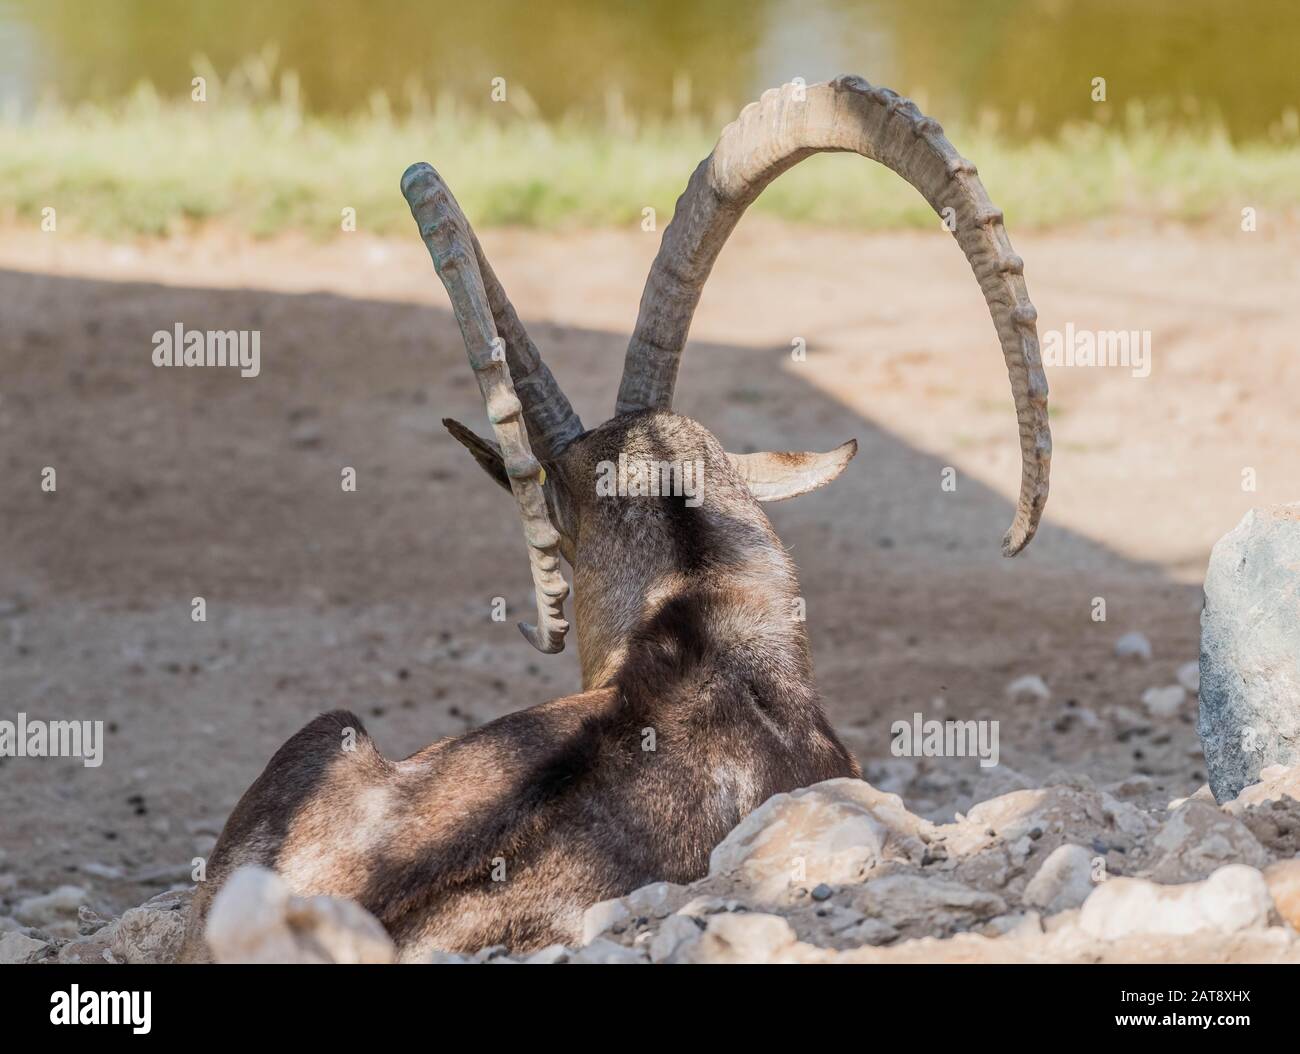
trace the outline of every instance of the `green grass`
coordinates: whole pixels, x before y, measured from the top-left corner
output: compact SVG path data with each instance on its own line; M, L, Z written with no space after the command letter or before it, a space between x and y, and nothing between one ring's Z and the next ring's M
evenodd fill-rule
M611 125L573 119L550 124L514 111L473 112L448 102L396 118L383 100L350 118L315 117L277 99L215 98L203 103L163 100L146 88L113 106L45 107L29 117L0 119L0 221L38 225L43 207L56 207L60 229L118 238L176 233L210 220L260 236L295 229L323 237L339 233L343 208L355 208L359 231L407 235L411 221L396 184L407 163L427 159L444 174L475 226L636 226L649 205L662 227L695 164L709 151L720 127L693 119ZM1242 206L1254 206L1263 218L1300 206L1300 139L1236 145L1211 126L1197 130L1158 128L1134 119L1122 127L1074 127L1049 140L1014 144L980 129L948 129L954 144L979 165L985 184L1015 230L1118 216L1222 224L1236 230ZM774 182L754 210L796 222L859 229L927 227L939 222L921 199L890 172L851 156L823 156L808 161Z

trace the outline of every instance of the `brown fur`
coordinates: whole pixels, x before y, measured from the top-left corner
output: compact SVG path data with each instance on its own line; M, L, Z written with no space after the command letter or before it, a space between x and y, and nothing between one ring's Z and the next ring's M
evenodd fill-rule
M663 410L621 416L582 436L548 467L547 497L566 558L574 567L576 624L585 691L514 713L394 763L378 754L357 717L342 710L320 716L283 745L228 818L195 901L183 958L205 958L202 931L210 901L234 868L253 862L279 871L299 894L349 895L379 917L408 960L436 948L461 951L502 943L519 952L578 939L584 907L658 879L686 883L705 874L710 851L741 818L771 795L832 777L861 775L856 762L834 735L817 701L804 625L792 617L799 590L793 566L766 518L710 432L694 422ZM620 455L662 461L702 460L705 467L704 503L692 509L679 497L597 497L598 464ZM474 455L495 478L489 446L479 444ZM341 749L350 728L356 749Z

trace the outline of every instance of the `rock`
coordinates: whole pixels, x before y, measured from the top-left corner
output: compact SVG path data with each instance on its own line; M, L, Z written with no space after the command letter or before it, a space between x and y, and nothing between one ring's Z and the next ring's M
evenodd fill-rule
M1200 701L1198 729L1204 749L1210 784L1218 802L1232 800L1268 766L1300 764L1300 550L1300 503L1251 509L1235 529L1219 539L1212 551L1204 585L1205 603L1201 618Z
M1179 683L1186 691L1192 694L1200 693L1200 671L1199 662L1188 662L1178 668L1176 676Z
M205 937L217 963L388 963L394 960L394 945L380 923L361 906L348 899L320 896L302 898L291 894L286 883L275 873L260 867L245 866L236 871L213 900L206 925Z
M661 881L636 889L622 898L623 904L633 917L665 918L691 895L685 887L669 882Z
M1174 883L1203 879L1226 864L1244 864L1260 869L1270 862L1271 857L1250 831L1239 821L1210 803L1189 799L1173 811L1149 845L1155 860L1149 875L1155 882Z
M695 940L701 934L701 927L691 916L676 914L666 919L649 945L649 954L652 962L659 963L671 961L678 950L684 943Z
M1300 930L1300 859L1291 859L1274 863L1265 869L1263 874L1278 915L1294 929Z
M15 916L25 924L39 927L55 937L78 937L78 910L86 896L86 891L79 886L64 885L47 894L25 898L15 908Z
M587 908L583 915L582 930L582 939L584 944L589 944L602 934L621 924L625 925L633 916L620 897L596 903Z
M33 938L19 932L9 932L0 937L0 964L21 964L33 962L43 957L45 952L51 945L47 942Z
M760 901L774 903L791 900L797 889L809 889L821 883L833 886L859 882L886 858L919 859L925 849L916 834L923 821L907 812L896 795L884 794L863 781L843 777L773 797L749 814L711 853L709 876L733 875Z
M776 915L757 913L723 914L712 916L703 934L686 950L690 961L695 963L762 964L771 962L784 950L795 945L795 933L786 919Z
M1264 876L1256 869L1242 865L1230 865L1220 869L1204 881L1180 885L1164 886L1138 878L1114 878L1102 883L1085 901L1078 920L1079 927L1088 935L1104 940L1113 940L1141 934L1185 935L1204 930L1223 935L1267 927L1272 901Z
M1081 906L1095 888L1092 877L1094 852L1077 845L1067 844L1059 847L1048 856L1025 888L1023 895L1025 903L1038 907L1051 914Z
M436 965L469 964L473 962L471 958L457 953L435 950L424 960L426 964Z
M1152 647L1146 636L1139 632L1135 631L1126 633L1118 639L1115 645L1115 655L1121 658L1130 658L1144 661L1150 661L1152 657Z
M185 932L186 910L190 897L189 891L177 892L173 891L153 897L142 906L127 910L111 927L110 947L115 957L129 964L174 962L182 944Z
M111 945L113 926L108 926L100 933L81 938L65 944L58 952L58 962L65 964L118 964L122 961L114 955Z
M124 877L124 873L121 868L93 861L80 864L79 869L82 873L98 878L114 881Z
M992 937L1006 936L1013 939L1040 936L1044 931L1041 916L1035 911L998 916L990 921L981 929L984 935Z
M1051 692L1041 675L1026 675L1018 678L1010 683L1006 689L1006 694L1013 699L1022 698L1029 698L1039 700L1046 700L1051 697Z
M1259 775L1259 782L1247 786L1231 801L1225 804L1224 808L1230 813L1239 814L1249 807L1262 805L1268 802L1290 798L1300 802L1300 765L1288 767L1276 765L1263 769Z
M1006 913L1007 905L1002 896L973 888L951 879L923 877L915 874L899 873L871 879L860 888L853 897L853 907L865 915L881 919L907 937L943 934Z
M598 938L572 954L571 961L580 964L639 964L646 961L638 949L627 947L605 938Z
M1159 718L1169 718L1177 715L1186 700L1186 691L1179 683L1165 687L1152 687L1145 690L1141 697L1142 704L1151 716Z
M722 897L704 895L695 897L679 908L677 913L694 917L701 917L728 910L727 903Z
M544 965L566 963L570 960L570 953L568 948L561 944L552 944L533 953L523 960L525 964L540 964Z
M899 937L899 930L885 921L879 919L865 918L837 933L841 943L847 943L857 946L871 945L876 946L891 943Z

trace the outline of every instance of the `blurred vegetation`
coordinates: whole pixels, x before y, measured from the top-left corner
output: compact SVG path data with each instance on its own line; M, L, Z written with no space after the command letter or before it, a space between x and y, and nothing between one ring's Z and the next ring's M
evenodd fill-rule
M200 61L207 101L161 97L147 85L116 101L70 105L51 103L0 118L0 221L39 224L43 207L57 207L60 228L110 237L179 233L210 220L260 236L301 229L323 237L340 232L342 209L355 208L359 231L408 235L411 221L396 184L410 162L428 159L445 175L475 225L576 226L638 224L644 208L653 206L662 227L696 163L710 150L723 121L689 112L640 119L611 98L602 117L580 114L545 120L525 92L508 89L507 101L483 107L428 97L412 86L399 100L377 91L352 115L307 112L296 75L276 72L274 52L243 62L225 78ZM1235 229L1244 205L1264 213L1295 210L1300 200L1300 123L1290 110L1264 138L1236 143L1209 117L1197 122L1152 119L1132 102L1097 123L1067 123L1049 135L1026 139L1008 136L994 118L945 125L956 147L978 163L985 184L1016 230L1119 215L1154 220L1221 222ZM938 221L924 201L887 170L854 157L824 156L809 160L775 182L754 207L759 212L799 222L866 229L930 226Z

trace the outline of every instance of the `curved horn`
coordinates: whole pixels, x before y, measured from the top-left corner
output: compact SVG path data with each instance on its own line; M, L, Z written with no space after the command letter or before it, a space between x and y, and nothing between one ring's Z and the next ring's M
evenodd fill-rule
M450 190L431 166L421 162L406 169L400 184L438 274L447 291L500 448L513 493L518 504L527 541L538 610L537 626L520 623L522 633L540 652L561 652L568 627L562 608L569 589L559 569L559 535L551 524L542 487L543 468L531 450L521 402L515 391L505 356L494 355L499 339L476 251L477 245Z
M853 151L887 166L914 186L939 214L953 209L954 235L978 280L998 334L1010 379L1020 434L1022 477L1016 515L1001 544L1004 555L1015 555L1033 538L1048 494L1051 446L1047 409L1048 390L1039 352L1035 310L1027 295L1021 258L1015 254L1003 226L1002 213L993 206L972 164L959 155L936 122L922 115L911 101L856 77L842 77L833 82L807 87L791 84L767 92L723 132L711 155L697 167L677 205L646 283L619 390L616 413L671 405L677 370L703 286L722 247L745 209L773 179L806 157L824 151Z

